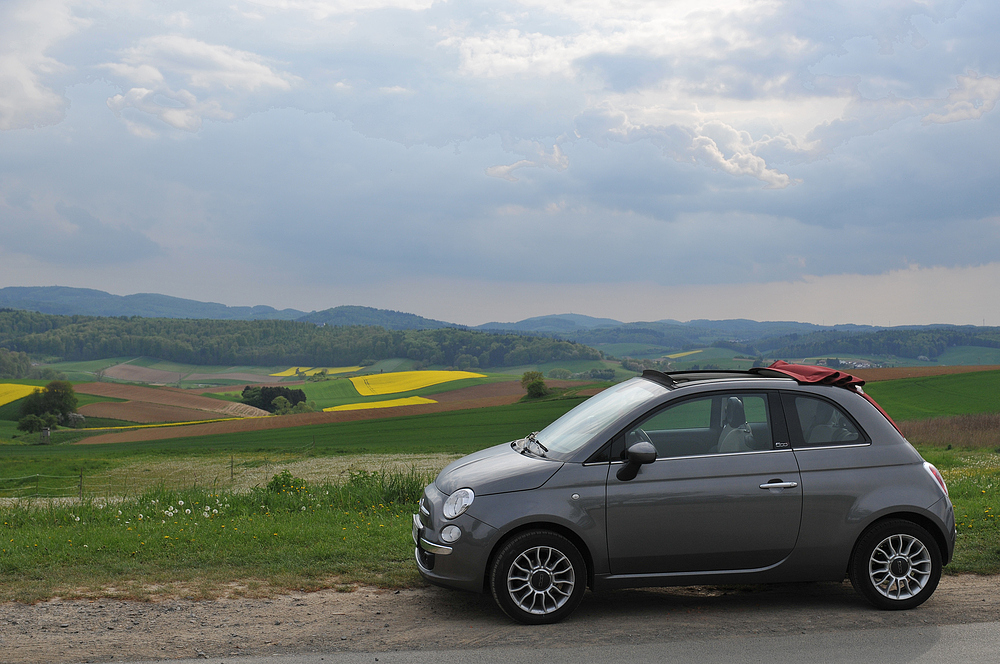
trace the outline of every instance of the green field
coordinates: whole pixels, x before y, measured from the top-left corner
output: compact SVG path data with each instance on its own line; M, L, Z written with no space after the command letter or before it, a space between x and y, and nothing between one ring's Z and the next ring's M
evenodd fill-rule
M617 343L615 344L595 344L594 347L600 350L607 355L619 358L627 357L637 359L655 359L676 351L675 349L650 344L636 343Z
M894 419L906 421L934 417L996 412L1000 412L1000 371L983 371L969 373L917 378L911 378L869 383L864 388Z
M1000 349L980 347L976 347L960 346L961 347L950 347L938 358L936 363L940 365L1000 365Z
M491 368L491 372L500 373L509 376L519 376L528 371L540 371L546 376L551 369L565 369L573 373L584 373L594 369L601 370L612 369L616 371L616 380L623 380L632 376L636 373L623 370L618 362L602 360L562 360L550 362L515 366L509 367Z
M465 454L496 444L516 439L542 428L582 401L581 397L480 409L462 410L433 414L338 423L246 433L115 444L73 445L0 445L0 477L26 476L41 473L53 475L73 475L84 469L107 469L143 458L157 459L199 457L249 458L268 456L273 459L307 453L313 456L421 454Z

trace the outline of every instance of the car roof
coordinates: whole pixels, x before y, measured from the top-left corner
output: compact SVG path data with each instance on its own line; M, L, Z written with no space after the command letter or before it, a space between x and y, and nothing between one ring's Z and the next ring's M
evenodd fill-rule
M769 375L747 371L733 370L698 370L667 372L648 369L643 371L642 377L672 389L685 385L701 382L737 380L757 380L778 378L793 381L791 377L776 373Z
M688 383L715 380L790 379L799 384L827 385L841 387L854 391L866 384L864 380L852 375L828 367L794 364L779 360L767 367L756 367L745 371L737 370L714 370L663 372L652 370L643 371L642 376L670 388Z
M791 380L800 385L813 385L839 387L858 394L874 406L902 436L902 430L878 403L863 391L864 379L828 367L794 364L778 360L767 367L757 367L744 371L711 370L707 371L663 372L652 370L643 371L642 376L670 389L703 381L779 379Z

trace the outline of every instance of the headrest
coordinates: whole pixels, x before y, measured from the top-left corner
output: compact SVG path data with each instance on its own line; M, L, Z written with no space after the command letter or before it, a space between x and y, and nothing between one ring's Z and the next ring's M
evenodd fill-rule
M746 419L744 406L742 402L739 398L734 396L728 398L726 408L726 423L731 427L739 427L746 423Z

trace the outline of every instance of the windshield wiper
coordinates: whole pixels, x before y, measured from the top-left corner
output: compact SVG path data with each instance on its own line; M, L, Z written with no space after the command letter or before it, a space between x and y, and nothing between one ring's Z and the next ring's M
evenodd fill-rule
M534 453L538 456L544 457L546 452L548 452L548 448L547 448L540 442L535 437L538 432L533 432L525 438L525 448L530 444L532 444L540 450Z
M532 454L543 458L548 450L535 436L539 432L533 432L524 438L517 440L512 443L513 448L519 453L524 454ZM527 449L532 446L536 449Z

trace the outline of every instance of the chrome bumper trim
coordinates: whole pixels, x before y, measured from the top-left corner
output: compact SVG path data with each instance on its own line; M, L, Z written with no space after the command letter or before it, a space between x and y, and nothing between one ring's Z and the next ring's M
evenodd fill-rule
M453 551L452 547L442 545L431 542L421 536L422 526L418 514L413 514L412 535L415 545L428 552L440 555L449 555Z

